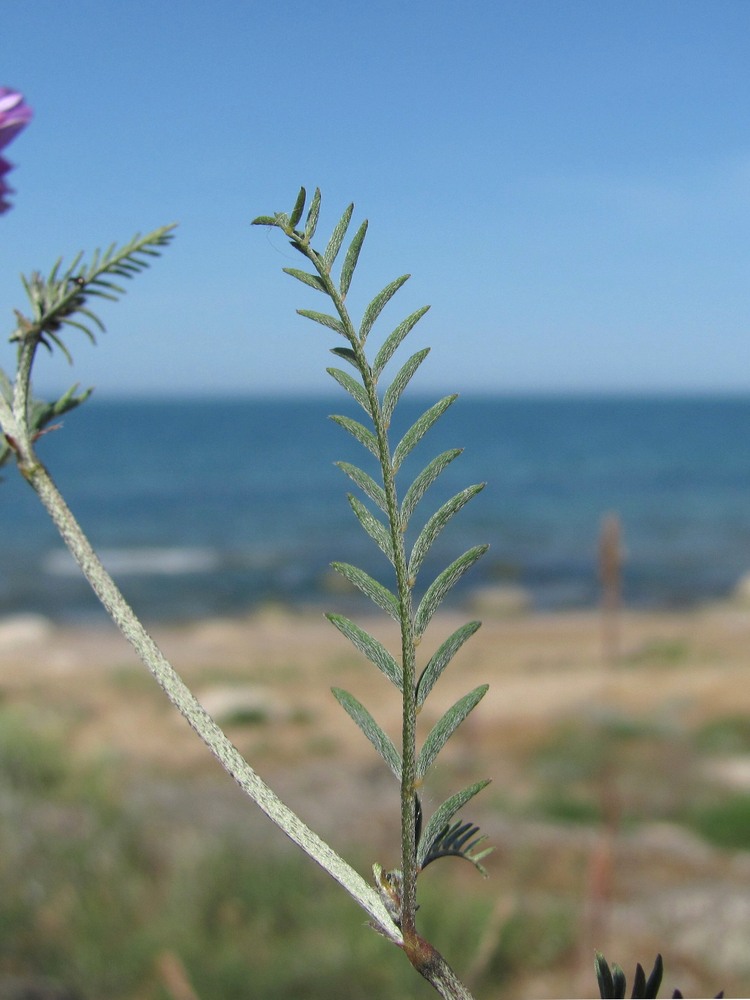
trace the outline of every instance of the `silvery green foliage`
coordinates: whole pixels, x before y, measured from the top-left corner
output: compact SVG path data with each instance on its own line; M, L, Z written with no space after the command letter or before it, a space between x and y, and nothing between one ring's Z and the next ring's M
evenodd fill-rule
M154 642L103 565L35 450L36 441L52 420L88 399L89 391L77 395L75 387L49 403L32 399L31 378L39 345L62 351L70 361L70 354L61 336L70 328L78 328L94 342L93 328L104 330L101 320L88 307L91 296L116 301L125 289L113 279L128 278L140 273L171 239L174 226L165 226L118 249L113 245L103 254L96 252L90 264L84 265L80 254L62 273L60 260L45 279L37 272L23 282L31 304L30 317L16 310L17 326L10 339L17 344L16 369L12 380L0 370L0 436L5 450L0 453L0 462L13 455L21 475L36 493L98 599L174 705L238 785L284 833L345 888L369 915L375 928L394 943L403 944L403 934L394 923L377 890L296 816L259 776L197 700ZM437 981L450 980L452 973L446 968ZM466 990L457 989L450 996L468 997Z
M398 527L401 517L396 504L391 466L384 470L383 488L354 466L351 473L369 499L382 500L389 519L390 539L360 501L352 502L354 512L397 569L398 597L353 567L344 570L401 622L405 638L401 665L366 633L350 622L352 639L362 643L404 694L405 736L401 755L372 720L378 748L402 782L402 871L387 872L372 886L279 799L201 706L142 625L99 558L35 451L35 442L53 418L83 402L89 393L76 395L75 388L51 403L36 403L31 394L31 377L38 346L60 349L71 359L61 334L69 327L77 327L94 341L92 327L103 329L100 319L88 309L89 296L116 299L125 291L111 277L132 277L171 239L171 226L135 240L117 252L113 247L84 268L79 257L61 275L59 262L46 280L37 273L24 282L33 309L30 317L17 313L18 325L11 339L18 344L15 378L0 374L0 428L5 442L22 476L36 493L100 602L175 706L243 791L300 847L349 892L370 916L373 927L403 950L413 965L445 1000L471 1000L471 995L436 949L418 935L414 927L418 800L415 795L417 766L423 774L447 738L484 692L474 692L451 710L435 728L417 762L414 738L417 692L413 658L415 621L403 611L407 606L407 566ZM445 821L423 856L424 863L443 855L469 856L477 842L473 826L467 842L466 831L450 825L451 802L466 801L479 787L460 792L440 808ZM455 563L434 583L419 626L423 629L442 596L461 572ZM373 413L380 412L372 380L366 382L363 396L347 373L337 372L336 378ZM356 436L382 459L388 453L382 437L383 425L376 422L377 441L364 426L352 421ZM399 463L438 415L436 410L419 421L400 445ZM361 227L346 256L342 285L348 286L366 228ZM410 504L414 506L435 474L435 463L412 487ZM343 219L326 250L332 263L347 231ZM457 639L444 645L435 662L441 670L460 643ZM383 404L391 412L408 378L402 377ZM352 700L348 703L367 731L371 715ZM384 302L369 308L362 325L372 325ZM393 337L379 354L383 365L397 345ZM307 218L312 236L320 198ZM439 673L434 664L432 681L424 686L423 698ZM315 274L301 279L315 287ZM429 545L429 532L435 533L435 521L422 542ZM335 317L326 317L324 325L338 324ZM320 288L329 290L322 278ZM359 362L356 350L349 353Z
M404 911L408 905L409 885L426 864L446 855L468 858L482 872L481 860L490 849L478 849L484 839L472 823L453 822L454 815L488 783L480 780L446 799L423 827L417 791L446 742L488 691L485 684L464 695L441 716L417 751L415 716L460 647L479 628L480 622L468 622L447 637L419 671L416 662L416 647L440 605L455 585L486 551L486 544L470 548L429 582L417 601L416 588L425 558L436 539L462 507L481 491L484 484L474 484L456 494L425 520L409 552L404 542L413 514L432 484L461 451L457 448L435 456L403 490L403 498L398 500L397 477L403 463L457 397L449 394L427 409L392 446L389 437L392 418L400 398L430 350L420 349L403 360L388 384L383 384L384 370L429 307L416 309L383 338L378 348L369 353L368 337L386 305L408 279L408 274L395 278L372 299L357 327L348 315L346 300L367 231L367 221L359 226L345 251L337 275L334 267L346 241L354 206L348 206L322 251L313 247L321 205L320 191L316 189L302 224L307 198L302 188L291 212L256 218L254 224L278 227L313 269L283 268L286 273L327 298L334 312L299 309L297 313L332 331L346 343L332 347L332 353L346 363L346 368L329 367L328 372L365 412L365 423L341 414L331 418L377 460L378 477L346 461L337 464L363 495L347 495L353 514L389 564L393 586L388 588L357 566L337 561L332 567L402 627L402 648L399 660L375 637L344 615L328 614L329 621L394 685L403 702L403 738L400 750L364 705L351 693L334 687L334 695L402 785L402 872L383 874L378 865L376 879L391 895L404 893Z
M76 384L51 403L34 399L29 392L29 383L35 352L40 345L51 351L57 347L71 363L72 359L62 334L71 329L80 330L95 344L95 331L104 332L104 323L90 307L89 299L116 301L126 293L120 279L129 279L142 272L172 239L174 225L160 228L144 236L138 235L119 249L114 243L103 253L97 250L88 264L80 252L64 270L60 257L46 278L37 271L21 279L29 301L30 316L16 310L16 327L9 340L18 345L18 378L13 382L0 368L0 396L10 408L23 404L25 422L33 436L37 436L56 419L85 401L91 394L91 389L79 392ZM7 434L0 447L0 465L7 461L13 448L13 440Z

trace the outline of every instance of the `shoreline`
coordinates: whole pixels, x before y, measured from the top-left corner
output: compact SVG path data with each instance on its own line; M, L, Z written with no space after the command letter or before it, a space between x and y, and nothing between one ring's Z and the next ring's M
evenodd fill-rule
M496 848L488 860L491 888L458 865L444 871L459 892L478 898L488 891L512 912L522 890L542 912L564 905L574 914L583 914L587 876L603 828L596 819L566 819L557 809L601 806L604 775L628 818L615 832L609 925L595 943L609 955L650 956L656 942L669 958L670 974L687 983L678 956L689 953L705 990L716 983L741 996L750 974L746 954L748 923L737 908L746 894L750 849L726 851L702 839L683 819L694 805L717 794L750 798L750 752L702 750L704 734L750 718L748 667L750 610L724 603L678 612L624 610L619 619L620 656L605 662L600 611L536 613L486 620L439 679L418 719L420 741L448 707L478 684L490 683L488 694L446 745L421 794L428 812L457 789L486 776L494 782L465 811ZM332 685L346 688L364 703L394 740L400 727L400 706L392 686L322 615L269 608L242 618L212 618L150 630L161 649L254 768L318 834L344 852L392 864L397 843L398 786L391 774L329 692ZM127 813L175 842L241 845L248 853L286 856L287 841L236 788L169 703L115 627L58 627L28 619L11 643L0 622L0 718L19 720L56 744L84 773L109 774ZM468 615L445 611L436 615L419 650L421 663ZM392 649L397 648L397 626L382 615L355 619ZM529 990L528 995L562 995L558 987Z
M487 614L480 609L438 611L425 636L424 659L451 630L476 617L483 625L459 653L439 683L447 689L473 682L501 683L511 678L532 683L541 675L568 677L573 673L609 680L629 676L644 681L651 670L670 677L683 671L717 671L730 665L742 670L750 643L750 605L727 601L674 610L625 608L613 617L596 608ZM273 672L285 663L306 680L305 686L322 674L334 684L337 670L347 677L361 670L361 680L369 686L381 679L376 669L325 619L322 611L269 604L245 615L213 616L182 622L151 623L148 629L178 672L210 680L212 670L238 684L244 679L274 686L283 680ZM39 614L21 614L0 618L0 692L22 691L48 675L73 678L99 672L103 678L113 671L143 668L129 644L102 611L101 620L82 624L55 624ZM352 614L353 619L394 650L399 646L397 625L381 614ZM737 707L750 707L750 683L736 692Z

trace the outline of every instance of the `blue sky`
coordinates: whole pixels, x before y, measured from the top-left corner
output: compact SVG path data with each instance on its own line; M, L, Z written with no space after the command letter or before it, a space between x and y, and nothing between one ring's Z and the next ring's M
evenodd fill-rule
M77 0L3 0L0 83L21 89L36 111L34 121L9 149L16 207L1 219L0 311L11 331L13 306L24 307L18 272L49 268L58 256L96 248L176 220L178 239L151 271L132 282L122 303L101 310L108 329L96 349L72 334L76 366L42 358L38 385L94 384L101 396L138 392L325 392L336 389L324 371L334 335L294 314L297 307L321 308L324 302L280 271L299 262L281 238L248 224L255 215L290 209L300 184L323 189L322 240L350 200L371 226L349 299L354 314L391 278L408 271L414 276L383 313L382 335L422 303L433 307L412 336L413 347L434 348L417 379L420 388L464 391L750 391L750 4L742 0L516 0L379 2L268 0L122 0L118 4Z

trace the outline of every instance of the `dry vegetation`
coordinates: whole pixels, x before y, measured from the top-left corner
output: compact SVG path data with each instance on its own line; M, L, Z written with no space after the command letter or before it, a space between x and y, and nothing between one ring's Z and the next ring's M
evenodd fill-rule
M445 954L470 977L480 997L594 995L592 956L595 946L631 973L636 960L649 964L659 949L666 959L665 988L680 987L686 995L747 995L750 979L750 613L730 606L676 614L627 613L621 622L619 659L603 666L601 622L594 612L488 620L440 680L429 712L441 711L472 686L489 680L491 692L447 747L425 797L426 809L460 784L489 775L494 783L466 812L496 844L487 883L461 862L443 861L424 873L425 900L420 914ZM268 609L244 620L212 621L155 630L163 649L258 770L312 826L364 866L377 859L388 866L396 861L396 783L328 691L341 684L373 707L382 726L397 735L399 707L387 683L319 616ZM103 768L115 775L124 813L147 818L150 829L191 851L201 838L228 837L251 857L289 857L279 834L235 790L116 633L103 628L0 631L0 713L33 726L68 748L77 769ZM121 996L177 997L162 971L184 961L164 944L168 957L152 961L158 986ZM434 622L424 641L428 653L458 622L445 614ZM17 972L11 947L6 939L0 973ZM312 889L335 901L338 890L316 877ZM419 983L411 993L384 986L383 996L421 996ZM366 938L351 908L342 902L343 916ZM380 620L371 630L388 641L394 638ZM18 869L16 880L34 880L35 873ZM251 944L243 955L248 970L255 958Z

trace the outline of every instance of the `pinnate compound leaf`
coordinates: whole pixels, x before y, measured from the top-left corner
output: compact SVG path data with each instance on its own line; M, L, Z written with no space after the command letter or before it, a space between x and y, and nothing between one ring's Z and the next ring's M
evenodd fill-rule
M409 561L408 573L410 577L416 577L422 563L435 539L454 515L484 488L484 484L476 484L461 491L446 502L428 521L420 533L413 547Z
M354 646L370 660L398 689L402 691L402 671L394 658L380 642L345 616L328 612L326 617L339 631L351 641Z
M384 395L382 410L384 424L388 426L397 403L404 390L420 365L429 353L430 348L425 348L410 357L399 371Z
M311 203L305 225L304 238L308 244L313 237L317 226L321 202L321 193L319 188L316 188Z
M424 862L422 869L426 868L430 863L442 857L454 856L462 858L472 863L483 876L487 878L487 872L480 862L493 851L492 846L477 852L476 848L487 840L487 836L479 834L479 827L470 822L463 823L459 820L454 823L445 826L439 833L431 844Z
M346 430L376 457L379 457L378 441L374 434L357 421L342 415L332 415L331 419L340 426Z
M429 850L436 838L459 810L472 798L490 783L489 779L484 779L469 786L451 796L438 808L424 828L420 837L417 852L417 864L419 868L423 867Z
M29 427L32 432L37 433L44 429L49 423L83 403L88 399L93 391L92 387L77 394L78 384L75 384L55 401L49 403L34 399L30 408Z
M347 373L339 369L333 368L327 368L326 370L360 405L371 416L370 404L368 397L364 387Z
M356 698L348 692L334 687L331 691L342 706L368 739L400 782L402 766L401 758L392 741L376 722L372 716Z
M305 309L297 309L298 315L308 318L324 326L333 330L343 336L345 336L344 326L339 319L331 315Z
M331 567L347 579L395 621L400 622L399 604L394 594L363 571L347 563L334 562Z
M85 402L93 391L92 387L78 393L78 384L75 384L56 400L47 402L34 398L30 402L28 426L33 435L38 435L53 421ZM13 387L5 373L0 369L0 392L7 402L11 402ZM3 436L0 440L0 467L10 458L12 451L6 439Z
M394 473L399 469L403 461L437 420L456 399L458 395L454 394L445 397L421 415L405 434L394 451L392 464Z
M438 679L458 650L481 626L481 621L472 621L461 626L448 637L435 652L425 667L419 679L417 686L416 698L417 708L421 707Z
M377 294L367 307L360 326L359 335L360 341L363 345L377 318L382 310L388 302L403 284L409 279L410 275L406 274L401 276L393 281Z
M346 298L357 263L359 255L367 231L368 223L366 219L360 226L352 240L343 262L340 279L340 291L342 298Z
M377 380L390 359L403 340L427 311L431 308L429 305L420 308L405 319L386 339L377 353L373 365L373 376Z
M395 561L391 536L386 528L368 509L362 502L349 493L348 499L351 506L360 523L369 536L374 540L384 554L393 565Z
M303 212L306 200L306 191L304 187L301 187L294 206L289 217L289 226L293 229L296 227L300 220Z
M338 254L352 217L354 206L352 202L346 209L334 230L327 246L323 254L323 263L327 271L330 272Z
M418 757L416 767L416 776L418 781L423 779L438 754L450 737L462 722L485 695L490 685L485 684L478 687L457 701L438 721L431 730L424 743Z
M622 1000L626 997L627 985L625 973L619 965L613 964L611 968L601 952L596 952L595 959L595 968L601 997L605 1000ZM657 998L663 972L663 964L661 955L657 955L654 967L647 982L643 967L637 962L631 995L632 998ZM678 997L683 995L678 991L674 991L673 996Z
M126 244L118 248L116 244L111 244L104 253L96 250L88 267L83 264L83 256L80 252L61 275L62 259L56 262L49 277L45 279L39 272L34 272L27 278L21 278L31 305L32 318L28 319L17 312L18 326L11 336L11 341L36 341L52 351L51 344L55 344L70 362L71 356L62 339L63 327L71 327L81 330L95 343L92 327L104 330L103 322L86 306L89 296L114 300L124 293L124 288L110 279L115 276L131 279L149 266L152 258L157 257L173 237L174 224L157 229L144 236L138 234Z
M326 293L326 288L324 283L319 276L296 268L282 268L283 272L298 279L303 283L316 290Z
M335 463L341 470L345 472L354 483L360 487L363 491L383 512L387 514L388 510L386 497L383 488L376 483L367 473L355 466L346 462L340 461Z
M401 507L401 521L404 528L408 523L415 508L429 487L446 467L451 462L462 453L462 449L456 448L442 453L432 460L428 465L415 479L408 489L403 499Z
M601 999L606 1000L624 1000L627 994L627 985L625 973L616 963L610 967L602 953L596 951L595 960L595 968ZM636 1000L656 1000L663 976L663 962L661 954L657 954L652 971L647 978L641 964L637 963L630 997ZM676 989L672 993L672 998L683 998L682 992ZM723 990L716 995L716 1000L720 1000L724 995Z
M416 637L421 637L435 612L447 593L487 550L489 546L485 544L473 547L457 559L436 578L427 590L420 603L415 616L414 625L414 632Z

